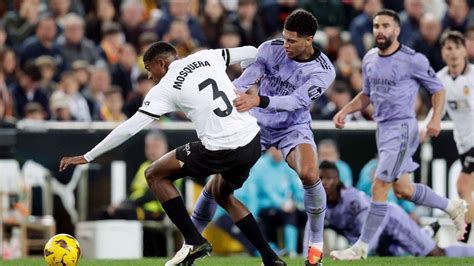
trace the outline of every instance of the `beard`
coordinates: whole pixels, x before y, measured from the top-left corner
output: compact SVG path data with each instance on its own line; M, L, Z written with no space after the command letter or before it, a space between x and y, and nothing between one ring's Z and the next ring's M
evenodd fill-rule
M375 43L377 47L378 48L383 51L384 50L388 48L393 42L394 41L390 38L385 36L383 36L384 40L383 42L378 42L376 37L375 42Z

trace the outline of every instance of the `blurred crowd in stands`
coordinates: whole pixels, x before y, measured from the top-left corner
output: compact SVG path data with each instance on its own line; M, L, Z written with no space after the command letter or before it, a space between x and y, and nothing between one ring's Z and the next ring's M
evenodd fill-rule
M148 79L141 59L144 52L151 43L161 40L175 44L181 58L200 49L223 48L247 45L258 46L267 39L280 38L284 19L292 11L300 7L311 12L318 18L320 27L314 39L333 62L337 72L336 81L328 92L315 102L312 108L313 120L328 120L358 92L362 89L361 60L365 52L373 46L372 27L372 16L382 7L393 9L401 14L401 42L426 55L436 72L444 66L441 56L439 38L443 30L450 29L465 33L469 60L474 60L474 0L406 0L402 1L380 0L107 0L2 0L0 4L0 126L13 126L20 120L87 121L123 121L139 108L145 95L153 85ZM429 100L421 89L416 111L421 120L429 108ZM368 111L351 115L351 120L370 120L370 107ZM240 75L241 69L239 65L229 67L228 73L232 80ZM187 120L182 113L175 113L167 115L166 120Z

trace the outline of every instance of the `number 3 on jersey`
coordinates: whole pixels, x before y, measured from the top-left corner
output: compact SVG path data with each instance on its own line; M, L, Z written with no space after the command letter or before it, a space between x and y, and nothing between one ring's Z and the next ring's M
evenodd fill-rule
M206 79L206 80L199 84L199 91L201 91L210 85L212 86L213 94L213 100L215 100L218 98L222 98L226 106L226 110L222 110L219 108L217 108L213 110L216 115L220 117L225 117L231 114L233 107L230 102L227 96L223 91L219 91L216 81L210 78Z

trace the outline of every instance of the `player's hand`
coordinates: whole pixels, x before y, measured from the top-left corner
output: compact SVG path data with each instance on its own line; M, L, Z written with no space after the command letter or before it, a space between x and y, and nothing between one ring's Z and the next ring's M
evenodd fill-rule
M59 171L61 172L65 170L68 166L73 165L80 165L88 163L88 161L81 155L82 156L67 157L63 157L60 162L60 164Z
M233 103L236 108L238 112L244 112L258 106L260 102L260 97L257 95L252 95L236 91L237 96L233 101Z
M433 120L433 119L427 124L426 128L426 132L428 136L433 137L437 137L439 134L441 129L440 120L437 119Z
M346 113L341 110L333 117L333 121L335 125L335 127L340 129L344 128L345 124Z

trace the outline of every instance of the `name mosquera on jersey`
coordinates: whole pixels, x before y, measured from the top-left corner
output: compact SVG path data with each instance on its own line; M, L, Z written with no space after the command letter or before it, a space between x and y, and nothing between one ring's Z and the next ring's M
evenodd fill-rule
M211 66L209 62L207 61L196 61L189 64L180 71L178 77L177 75L176 80L174 83L173 88L180 90L181 90L183 83L188 75L193 73L195 69L206 66L209 67Z

